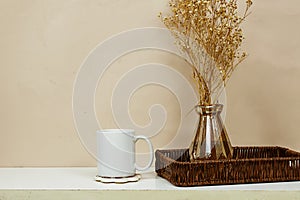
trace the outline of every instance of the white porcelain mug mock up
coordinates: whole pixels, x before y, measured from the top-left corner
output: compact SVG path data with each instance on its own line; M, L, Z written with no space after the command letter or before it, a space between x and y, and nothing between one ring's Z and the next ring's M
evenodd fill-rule
M152 164L154 156L152 144L149 139L145 136L135 136L135 131L130 129L106 129L97 131L97 161L98 177L107 178L123 178L134 177L136 174L136 170L143 171L148 169ZM137 166L135 159L135 143L139 140L144 140L148 144L150 151L150 156L149 161L147 165L143 167Z

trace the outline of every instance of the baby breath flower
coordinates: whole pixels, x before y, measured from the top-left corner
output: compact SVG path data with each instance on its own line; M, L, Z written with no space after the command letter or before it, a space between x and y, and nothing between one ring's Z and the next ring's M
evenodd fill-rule
M191 65L193 70L193 76L197 85L199 94L199 104L207 105L216 102L219 95L237 65L245 59L246 53L241 53L240 47L244 39L242 30L240 26L249 13L248 11L252 4L252 0L245 0L246 6L244 15L240 16L238 14L237 0L169 0L171 14L166 16L160 16L164 24L171 32L175 38L176 43L181 51L185 56L187 60Z

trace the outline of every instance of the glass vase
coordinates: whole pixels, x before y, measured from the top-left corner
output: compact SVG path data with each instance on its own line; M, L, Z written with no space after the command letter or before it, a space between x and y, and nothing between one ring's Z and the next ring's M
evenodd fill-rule
M221 118L221 113L223 108L223 104L215 104L206 106L204 105L199 105L195 107L196 111L199 115L199 121L197 129L196 134L193 141L190 146L189 151L190 159L191 161L200 160L208 160L229 159L232 157L233 149L226 130Z

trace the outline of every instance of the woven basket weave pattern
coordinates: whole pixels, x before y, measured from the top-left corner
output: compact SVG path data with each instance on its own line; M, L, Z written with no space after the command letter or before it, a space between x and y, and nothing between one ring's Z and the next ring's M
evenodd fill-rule
M248 183L269 182L292 181L300 180L300 153L281 147L234 147L233 159L227 160L213 160L190 162L187 149L163 150L157 150L155 167L158 175L166 179L176 186L191 186L210 185L229 184Z

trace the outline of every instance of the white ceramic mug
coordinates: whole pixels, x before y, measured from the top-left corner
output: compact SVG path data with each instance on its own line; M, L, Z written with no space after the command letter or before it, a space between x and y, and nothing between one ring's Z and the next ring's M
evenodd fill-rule
M98 172L98 176L102 177L113 178L117 178L130 177L135 175L137 170L142 171L148 169L152 164L154 155L153 154L153 149L152 145L150 141L147 137L143 136L135 136L135 131L128 129L106 129L97 131L97 157L98 161L97 164ZM150 159L148 163L145 167L140 167L136 165L135 158L135 144L139 139L145 140L148 144L150 151Z

